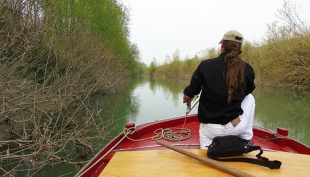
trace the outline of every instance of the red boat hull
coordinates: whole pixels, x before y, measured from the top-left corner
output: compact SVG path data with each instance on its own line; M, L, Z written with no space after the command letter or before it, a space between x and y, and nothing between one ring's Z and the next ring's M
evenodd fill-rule
M83 176L92 177L98 176L108 163L113 156L118 151L138 151L156 149L165 149L165 147L160 146L152 139L149 137L154 137L154 133L156 130L168 128L181 129L179 128L189 129L191 132L191 137L185 140L174 142L166 140L161 140L184 149L200 149L199 140L199 122L196 114L194 115L185 116L157 121L145 124L135 127L134 124L128 124L127 130L134 130L134 134L127 134L128 138L122 133L116 137L108 144L84 167L80 171L76 176ZM262 149L274 151L280 151L304 154L310 154L310 148L307 146L284 135L288 135L288 130L279 127L278 132L274 132L264 128L254 126L253 128L254 136L252 140L254 144L261 147Z

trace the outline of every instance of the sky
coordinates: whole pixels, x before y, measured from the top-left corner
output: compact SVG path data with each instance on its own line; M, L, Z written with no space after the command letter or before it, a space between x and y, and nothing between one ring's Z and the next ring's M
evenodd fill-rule
M219 43L225 33L230 30L236 30L243 34L245 40L251 42L259 42L266 35L267 29L267 25L280 20L276 15L279 9L283 9L284 0L118 0L123 4L130 9L130 22L129 26L130 34L130 41L137 44L141 57L141 61L148 66L155 59L158 64L163 63L167 55L171 57L179 49L181 59L191 58L205 50L210 48L214 48L218 49L220 47ZM289 0L291 4L296 6L300 18L308 23L310 22L310 12L308 9L310 6L310 0Z

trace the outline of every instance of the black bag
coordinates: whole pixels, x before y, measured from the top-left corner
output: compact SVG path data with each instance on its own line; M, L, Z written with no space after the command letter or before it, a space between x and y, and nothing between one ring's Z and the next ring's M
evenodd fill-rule
M246 162L256 164L263 166L268 167L271 169L279 169L282 163L282 162L276 160L274 161L269 161L269 159L260 155L264 154L263 153L263 151L260 146L256 146L250 145L245 144L244 140L238 136L234 135L229 135L227 136L219 136L214 138L212 142L208 147L208 149L207 156L212 159L221 161L236 162ZM255 150L260 150L260 152L256 155L257 159L249 158L222 158L224 157L239 156L245 153L246 154Z

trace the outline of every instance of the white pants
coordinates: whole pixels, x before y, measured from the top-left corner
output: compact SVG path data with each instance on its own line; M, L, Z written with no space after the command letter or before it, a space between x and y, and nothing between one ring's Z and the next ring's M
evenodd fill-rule
M243 114L239 116L241 120L239 124L235 127L233 126L231 122L227 123L226 125L216 124L206 124L202 123L201 122L199 131L200 139L200 145L201 149L207 149L210 144L212 143L212 139L217 136L234 135L240 135L241 138L247 140L251 140L253 136L253 130L252 130L254 118L255 106L255 100L252 94L248 94L244 99L241 104L241 106L243 110Z

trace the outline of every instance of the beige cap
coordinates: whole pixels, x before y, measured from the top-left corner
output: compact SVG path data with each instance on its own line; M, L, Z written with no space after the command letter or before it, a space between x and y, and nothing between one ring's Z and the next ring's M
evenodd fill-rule
M226 32L223 37L222 40L234 41L240 43L244 42L243 41L243 35L239 32L235 30L231 30L227 32ZM220 43L222 42L221 40Z

